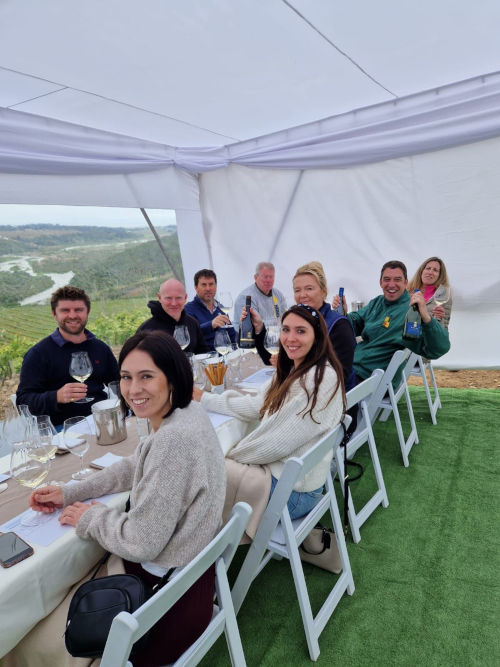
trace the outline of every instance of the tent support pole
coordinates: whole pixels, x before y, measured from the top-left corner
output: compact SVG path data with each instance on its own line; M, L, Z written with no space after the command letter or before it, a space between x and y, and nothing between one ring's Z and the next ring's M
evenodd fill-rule
M164 247L160 238L156 230L151 221L144 208L140 208L140 210L143 215L155 238L170 268L176 279L182 282Z
M288 203L287 207L285 211L279 228L272 245L271 250L269 254L269 261L272 261L275 252L277 247L283 231L292 206L296 196L302 177L304 173L304 170L300 170L297 180L295 184Z

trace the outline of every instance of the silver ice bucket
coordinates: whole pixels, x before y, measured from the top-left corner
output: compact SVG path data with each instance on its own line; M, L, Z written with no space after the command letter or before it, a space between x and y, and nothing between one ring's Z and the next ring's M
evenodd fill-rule
M122 412L121 407L116 398L112 398L95 403L92 407L92 412L96 429L96 440L98 445L111 445L125 440L127 436L126 424Z

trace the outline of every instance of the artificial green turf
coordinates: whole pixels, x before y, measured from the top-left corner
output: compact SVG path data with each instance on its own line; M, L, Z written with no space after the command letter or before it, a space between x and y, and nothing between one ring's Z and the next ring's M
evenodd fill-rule
M319 639L321 652L317 664L350 666L379 665L444 666L500 665L499 596L499 545L498 474L500 435L500 391L440 389L443 408L437 414L438 425L432 426L423 388L410 388L420 441L410 452L410 468L403 467L393 419L375 425L376 440L390 503L388 509L378 508L361 529L361 543L347 542L356 590L352 597L345 594ZM248 666L308 666L310 662L289 565L287 561L272 561L254 582L237 618ZM305 563L304 568L314 612L318 609L335 576ZM355 458L367 466L364 477L352 485L357 509L375 486L369 459L361 450ZM206 656L203 665L231 665L224 638ZM240 546L231 570L233 577L246 552ZM408 433L404 400L399 409Z

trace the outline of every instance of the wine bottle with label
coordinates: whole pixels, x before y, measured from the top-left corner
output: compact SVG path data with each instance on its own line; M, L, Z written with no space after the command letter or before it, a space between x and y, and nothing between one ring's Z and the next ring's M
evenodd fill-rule
M344 316L345 312L343 303L344 287L339 287L338 295L339 295L340 300L339 304L335 310L339 315Z
M408 340L414 340L421 337L421 329L422 325L421 316L417 304L413 304L408 311L405 318L402 338ZM419 290L415 290L417 293Z
M251 349L255 348L255 333L250 314L251 300L251 296L247 294L245 305L246 315L240 324L240 334L239 347L246 349Z

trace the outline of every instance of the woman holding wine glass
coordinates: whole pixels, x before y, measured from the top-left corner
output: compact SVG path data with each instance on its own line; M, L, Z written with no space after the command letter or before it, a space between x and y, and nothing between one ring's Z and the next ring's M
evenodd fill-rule
M448 329L452 306L452 299L450 286L445 265L442 259L435 256L427 259L420 265L412 279L409 281L407 289L411 295L414 290L420 290L423 294L429 314L438 320L446 330Z
M102 575L126 570L154 586L172 568L185 566L211 541L220 527L225 491L224 459L217 437L206 412L192 400L193 377L189 361L171 336L161 332L143 332L135 335L124 343L119 358L121 399L123 408L132 410L138 418L149 418L152 431L131 455L81 481L61 487L50 485L31 495L30 506L40 512L50 513L63 507L59 520L63 524L75 526L77 535L86 540L94 540L112 554ZM134 667L153 667L174 662L184 650L198 638L211 620L215 585L214 568L210 568L152 629L148 645L134 656ZM63 636L71 592L58 608L36 626L12 651L17 661L8 664L25 664L55 667L88 664L79 659L71 660L65 649ZM94 502L81 502L105 494L130 490L128 511Z

